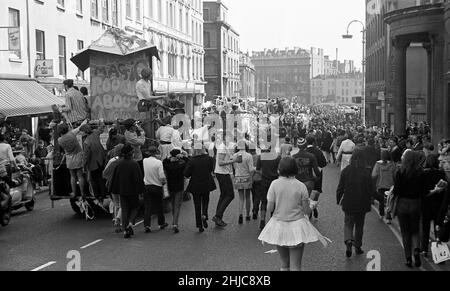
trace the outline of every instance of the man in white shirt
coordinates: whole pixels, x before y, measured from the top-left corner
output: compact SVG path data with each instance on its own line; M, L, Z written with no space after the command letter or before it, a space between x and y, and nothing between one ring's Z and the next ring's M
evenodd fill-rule
M144 194L144 204L145 208L144 221L145 233L151 233L151 215L152 217L151 207L155 207L154 208L158 217L158 224L161 230L165 229L168 225L165 220L163 205L163 186L167 183L162 161L157 159L158 151L156 147L150 147L148 151L151 156L143 161L144 171L144 182L146 190Z
M337 159L339 161L341 161L341 171L345 169L350 163L351 158L354 150L356 146L354 142L352 141L353 137L354 136L350 133L349 132L346 136L347 138L343 141L342 142L338 152Z
M220 138L218 134L217 141L219 145L217 148L217 154L215 174L219 183L219 186L221 194L218 203L217 207L216 214L213 219L217 227L224 227L228 225L223 221L223 216L226 209L234 199L235 195L232 177L233 173L233 169L232 165L238 161L238 156L233 156L235 148L235 144L228 141L226 143L220 142Z
M174 130L172 126L171 125L171 119L172 118L168 117L163 120L163 126L159 127L156 133L156 138L159 142L160 143L159 150L161 154L161 159L164 160L169 157L170 157L170 153L173 149L172 140L172 138L174 134Z

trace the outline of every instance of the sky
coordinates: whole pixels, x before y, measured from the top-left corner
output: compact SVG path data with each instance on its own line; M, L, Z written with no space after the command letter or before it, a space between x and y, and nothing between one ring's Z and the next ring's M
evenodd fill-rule
M365 23L365 0L240 0L222 0L229 9L228 21L235 30L240 34L241 50L250 52L270 48L300 47L306 49L313 47L324 48L324 55L329 55L333 61L336 57L336 48L339 48L339 60L347 59L354 60L357 68L361 68L362 52L362 25L355 23L350 26L350 34L354 35L354 39L348 40L341 39L346 32L348 24L353 20L359 20Z

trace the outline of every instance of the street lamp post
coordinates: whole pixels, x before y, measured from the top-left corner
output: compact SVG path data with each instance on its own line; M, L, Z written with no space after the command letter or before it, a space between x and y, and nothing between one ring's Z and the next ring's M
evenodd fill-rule
M347 34L343 35L343 39L352 39L353 35L349 34L349 30L350 26L354 23L358 23L362 25L363 28L362 33L362 46L363 50L362 57L362 98L363 107L361 117L363 120L364 126L366 126L366 98L365 81L366 75L365 77L366 69L366 28L364 23L358 20L352 20L348 25L347 30Z

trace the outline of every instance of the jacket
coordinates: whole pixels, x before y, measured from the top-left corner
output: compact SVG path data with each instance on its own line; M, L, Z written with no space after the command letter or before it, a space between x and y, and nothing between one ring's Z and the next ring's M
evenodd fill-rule
M128 159L122 159L116 166L113 176L111 188L111 193L117 194L121 196L135 196L144 193L145 189L143 179L143 175L141 171L138 163L132 160Z
M163 166L166 173L168 187L169 193L175 193L179 192L184 191L184 179L182 178L188 161L187 159L177 159L176 161L172 161L169 157L163 161Z
M337 203L341 205L344 212L347 213L368 213L371 209L371 199L373 195L373 185L371 175L369 170L360 168L357 168L350 165L342 171L340 181L337 190Z
M385 189L390 189L394 184L394 178L396 169L396 165L393 163L383 163L383 161L378 161L375 165L372 172L372 177L376 182L376 190Z
M141 132L141 136L138 136L136 132L125 131L125 135L126 143L131 145L132 146L134 150L133 155L133 160L138 161L142 161L143 159L141 148L145 143L146 139L145 138L145 134Z
M187 164L184 172L184 176L190 179L189 184L186 191L193 194L201 194L205 192L211 192L216 190L216 185L212 176L212 172L214 171L214 160L209 155L205 154L204 155L196 156L192 157Z
M95 129L93 133L86 137L83 144L84 160L84 167L89 171L94 171L105 166L106 160L106 154L102 144L101 145L100 136L101 132Z

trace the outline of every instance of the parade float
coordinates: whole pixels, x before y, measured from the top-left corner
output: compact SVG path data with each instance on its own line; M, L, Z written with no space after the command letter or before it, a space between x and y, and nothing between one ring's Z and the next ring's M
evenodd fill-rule
M128 119L133 119L140 123L148 138L148 143L152 142L156 129L160 126L156 121L162 118L161 114L171 114L170 109L163 104L155 103L151 106L144 107L140 105L136 90L136 84L140 79L140 72L145 68L152 70L153 58L159 59L158 50L155 46L149 44L144 40L115 28L110 28L99 39L95 41L87 48L77 53L71 60L81 71L90 70L91 95L89 102L91 118L89 122L93 128L100 123L104 124L104 131L101 135L101 141L106 151L106 145L109 127L116 126L119 130L123 130L121 122ZM62 149L58 144L58 126L55 126L53 138L54 145L53 158L53 167L50 191L50 198L52 202L62 199L69 199L72 191L70 184L70 174L65 164L64 153ZM70 199L71 205L75 212L79 214L86 211L86 217L93 218L96 208L104 201L98 201L95 196L94 202L83 205L79 200L80 193L76 193L77 197ZM153 94L153 80L151 79L152 90ZM81 143L81 136L78 141Z

